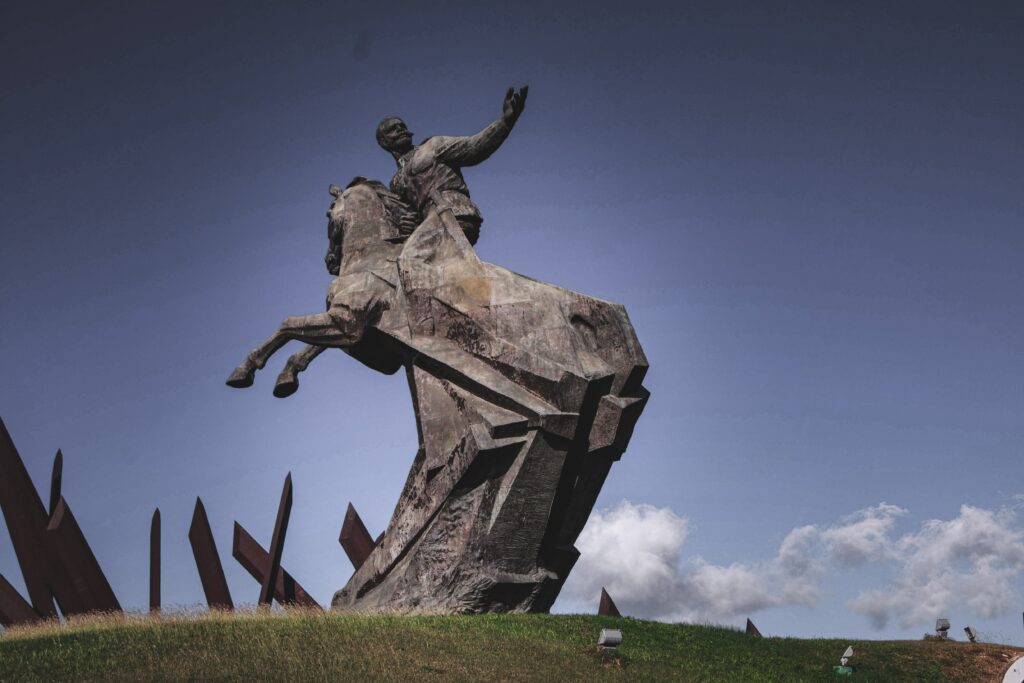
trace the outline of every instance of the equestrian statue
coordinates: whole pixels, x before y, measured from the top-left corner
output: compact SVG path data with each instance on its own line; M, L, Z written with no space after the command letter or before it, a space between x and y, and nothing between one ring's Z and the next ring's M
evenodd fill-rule
M326 312L288 318L232 372L227 384L247 388L274 353L294 339L307 345L288 359L275 385L274 395L285 398L299 389L298 374L325 348L337 348L385 375L405 369L413 399L419 446L388 527L332 602L334 609L463 613L548 611L580 554L574 546L613 463L621 457L649 394L642 384L648 364L623 306L529 278L480 260L473 249L484 219L471 199L460 169L484 161L502 144L523 111L528 88L506 93L501 117L478 134L465 137L432 136L416 146L403 120L388 116L377 128L377 142L395 158L397 170L389 186L358 176L343 189L332 185L328 227L329 247L325 262L334 279L328 287Z

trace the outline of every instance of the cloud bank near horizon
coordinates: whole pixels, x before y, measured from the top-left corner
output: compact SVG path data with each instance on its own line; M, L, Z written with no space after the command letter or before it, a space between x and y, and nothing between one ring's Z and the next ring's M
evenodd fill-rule
M989 510L964 504L952 520L926 520L917 529L897 534L896 523L910 511L885 502L857 511L829 525L807 525L792 529L783 539L773 557L762 561L740 561L727 565L712 564L699 557L684 559L683 550L691 531L691 522L671 510L623 500L611 510L595 511L576 544L582 555L563 592L569 603L595 605L604 586L624 611L635 616L667 621L726 622L774 607L815 606L821 600L822 580L829 574L874 565L889 571L891 578L881 586L864 589L845 603L848 609L867 618L879 630L893 620L903 627L927 624L956 607L982 619L1006 615L1017 603L1017 583L1024 568L1024 534L1013 507Z

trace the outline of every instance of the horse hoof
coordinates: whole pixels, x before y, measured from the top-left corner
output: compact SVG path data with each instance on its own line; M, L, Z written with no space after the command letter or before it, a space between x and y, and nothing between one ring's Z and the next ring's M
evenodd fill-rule
M227 385L234 388L246 388L253 385L256 368L244 362L232 372L226 382Z
M299 387L299 382L297 377L287 378L283 377L279 377L273 390L273 395L278 398L287 398L296 392Z

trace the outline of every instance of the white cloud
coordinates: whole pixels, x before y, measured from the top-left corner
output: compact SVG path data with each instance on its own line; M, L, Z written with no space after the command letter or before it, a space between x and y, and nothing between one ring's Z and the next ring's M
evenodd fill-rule
M949 521L931 520L924 523L918 532L907 534L889 543L896 571L893 581L883 588L863 591L847 604L851 609L868 617L875 626L882 627L893 617L903 626L926 623L945 615L956 605L961 603L974 615L989 619L1007 613L1017 605L1016 581L1024 567L1024 533L1016 525L1015 515L1008 509L993 511L962 505L958 516Z
M894 578L885 586L863 590L847 604L850 609L867 617L876 627L884 627L893 617L904 627L928 624L959 606L979 617L993 618L1016 606L1016 585L1024 568L1024 536L1011 509L992 511L965 505L952 521L928 520L917 531L896 535L895 524L909 512L887 502L856 512L830 526L799 526L788 533L772 559L715 566L699 557L683 562L683 549L690 530L688 521L668 509L622 502L609 511L595 511L576 544L582 555L563 591L569 603L595 606L603 585L625 612L636 616L677 621L730 621L766 608L796 605L813 606L819 601L824 574L874 563L890 569Z
M803 527L790 531L773 560L755 564L735 563L728 566L716 566L698 558L684 568L681 562L682 552L689 530L688 522L668 509L622 502L608 512L595 511L577 542L581 557L564 590L569 600L578 604L596 604L601 588L605 587L616 601L632 615L670 620L721 621L762 609L789 604L813 604L818 597L817 577L820 572L820 564L813 554L815 528Z
M688 535L688 523L667 508L657 508L647 505L634 505L624 501L607 513L594 511L576 544L582 555L576 569L571 575L569 592L596 604L602 586L606 587L615 600L627 595L632 610L645 614L658 614L663 608L665 596L676 592L682 548Z
M891 542L889 536L897 517L907 514L907 510L883 502L876 506L859 511L847 517L842 525L829 527L821 532L821 537L827 545L830 558L838 565L844 567L856 567L871 561L885 560L892 556Z

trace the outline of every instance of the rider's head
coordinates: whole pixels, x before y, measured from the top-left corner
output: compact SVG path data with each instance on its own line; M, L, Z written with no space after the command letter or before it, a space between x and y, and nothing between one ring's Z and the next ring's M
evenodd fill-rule
M400 156L412 149L412 134L402 119L395 117L387 117L381 121L376 130L376 138L379 145L387 151Z

